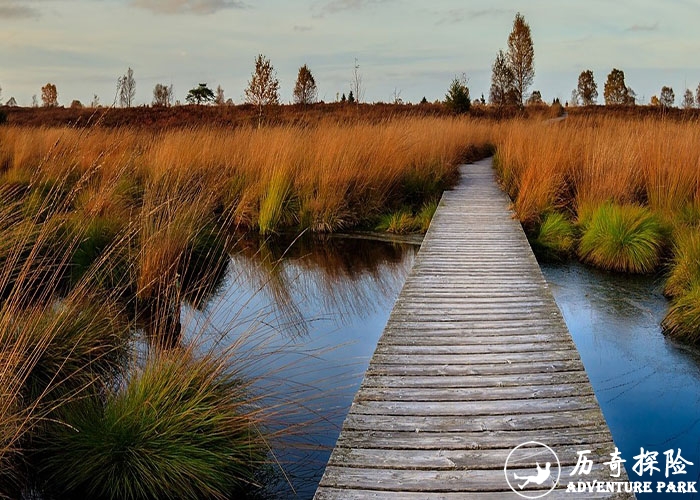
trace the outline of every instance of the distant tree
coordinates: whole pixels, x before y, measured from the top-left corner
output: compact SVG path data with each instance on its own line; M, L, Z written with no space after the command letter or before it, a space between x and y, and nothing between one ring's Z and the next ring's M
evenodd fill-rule
M578 89L573 89L571 93L571 95L569 103L572 107L577 107L580 103L580 98Z
M660 103L662 107L667 108L673 107L675 102L675 96L674 92L672 88L667 86L663 86L660 93L659 98Z
M222 85L218 85L216 90L215 92L215 96L214 103L217 105L222 106L226 104L225 94L224 93L224 89L220 86Z
M343 93L341 98L340 101L342 103L346 103L347 99L345 93Z
M58 94L57 89L55 85L51 83L47 83L46 85L41 88L41 97L44 107L58 107Z
M36 94L32 95L32 106L33 108L37 108L39 106L38 99Z
M624 103L627 105L632 106L636 105L637 95L635 91L629 86L626 87L627 97Z
M682 103L682 107L685 109L691 109L693 108L695 104L695 100L692 92L690 89L686 89L684 93Z
M506 105L513 104L517 104L517 92L515 88L515 76L506 56L500 49L492 66L492 77L490 90L489 101L493 104L500 107Z
M660 106L660 102L658 96L654 95L651 97L650 104L652 106Z
M593 72L590 70L584 70L579 76L577 90L582 105L587 106L595 104L598 96L597 85L594 78Z
M607 78L604 88L604 97L606 105L617 105L628 104L629 99L628 88L625 83L625 76L623 71L618 69L613 69Z
M90 107L93 108L97 108L100 106L100 102L99 98L97 94L93 94L93 98L90 104Z
M259 126L262 118L263 108L268 105L279 103L279 80L277 79L275 70L270 61L261 54L256 57L255 64L255 68L247 87L245 90L246 102L257 107L258 111L258 122Z
M172 84L169 86L165 84L157 83L153 90L153 96L152 105L155 106L169 107L172 105L173 97L173 88Z
M421 105L429 104L428 103L427 99L424 95L420 102Z
M121 107L130 107L134 104L135 92L135 86L136 86L132 68L129 67L126 74L118 78L117 86L119 103Z
M354 94L352 90L349 91L347 102L352 104L353 103L357 102L356 101Z
M460 114L468 112L471 106L470 93L468 88L466 75L462 75L462 77L456 77L453 79L445 96L445 105L448 109L457 114Z
M696 90L696 103L699 108L700 108L700 82Z
M515 97L518 103L522 105L526 91L533 82L535 73L534 66L534 50L531 35L530 27L522 15L518 12L514 20L512 30L508 38L507 60L513 73L514 81Z
M80 100L73 100L71 103L70 108L73 109L81 109L84 107Z
M227 99L225 104L228 106L232 106L234 105L234 101L230 98Z
M359 72L360 66L357 58L355 58L355 62L353 70L353 76L351 82L351 89L358 104L363 101L364 97L364 93L363 78L361 73Z
M299 68L297 78L293 92L293 98L295 103L304 105L308 105L316 102L318 92L316 83L312 73L306 64L305 64Z
M541 92L538 90L534 90L531 94L527 100L527 104L529 105L533 105L542 104L543 102L541 95Z
M206 83L200 83L196 88L190 89L186 97L186 101L190 104L198 104L196 105L206 104L212 102L215 98L214 92L210 89L208 87Z
M5 105L8 107L15 107L17 106L17 102L15 98L13 97L11 97L6 103Z
M401 90L395 87L392 94L392 103L395 105L401 105L403 104L403 100L401 97Z

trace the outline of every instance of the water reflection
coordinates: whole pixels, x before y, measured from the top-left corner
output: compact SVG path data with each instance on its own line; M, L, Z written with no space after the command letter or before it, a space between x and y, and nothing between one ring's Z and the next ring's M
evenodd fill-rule
M275 488L280 498L308 498L312 497L348 410L399 292L412 266L418 246L338 237L318 238L306 237L288 241L240 240L230 248L231 258L226 277L216 293L202 309L186 306L183 310L183 327L186 337L201 336L202 349L209 349L219 344L224 348L236 343L245 372L258 379L256 387L265 397L264 403L273 409L271 430L282 432L273 447L274 457L282 464L289 481L279 477Z
M668 480L700 482L700 353L696 348L680 345L664 337L659 326L668 305L662 294L660 281L654 278L624 276L600 272L574 264L542 264L542 269L571 332L616 443L627 460L627 470L632 480L651 480L648 475L641 479L631 469L633 456L638 455L641 448L658 452L660 473L656 479L665 482L664 450L681 448L683 457L694 463L684 476L672 476ZM664 497L660 495L639 495L643 498ZM698 498L698 495L683 495L687 498Z

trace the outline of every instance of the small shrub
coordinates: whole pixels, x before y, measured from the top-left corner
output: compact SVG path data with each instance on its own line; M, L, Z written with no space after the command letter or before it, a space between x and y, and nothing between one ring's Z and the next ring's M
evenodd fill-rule
M607 202L598 207L583 226L583 233L579 246L579 256L585 262L607 270L635 273L650 273L657 267L664 240L664 231L659 219L646 208L636 205L617 205Z
M531 240L531 244L535 253L545 258L557 260L562 259L568 256L574 248L575 240L575 230L573 224L562 214L556 212L552 212L545 215L543 220L536 232L536 236Z
M422 232L427 232L433 217L437 209L438 205L438 201L433 200L428 202L423 205L421 209L416 216L415 221L415 227Z

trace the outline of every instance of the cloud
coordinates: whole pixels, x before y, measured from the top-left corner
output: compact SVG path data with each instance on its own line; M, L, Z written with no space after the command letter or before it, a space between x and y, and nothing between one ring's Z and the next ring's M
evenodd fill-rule
M333 0L322 4L318 9L319 12L313 17L324 17L329 14L334 14L346 11L359 11L374 5L388 3L395 0Z
M313 29L312 26L304 25L295 25L294 24L293 29L295 32L307 32L312 30Z
M642 25L636 24L626 29L626 31L631 32L646 32L657 31L659 27L659 23L658 21L652 24Z
M474 10L462 9L451 9L445 12L439 13L440 17L436 23L437 25L454 24L460 23L466 19L476 19L489 16L499 16L511 12L505 9L491 8Z
M244 2L237 0L132 0L130 5L150 10L155 13L166 14L189 13L202 15L211 14L222 10L234 8L246 8L247 6Z
M31 7L24 5L20 5L14 2L0 1L0 19L9 19L30 18L39 17L39 11Z

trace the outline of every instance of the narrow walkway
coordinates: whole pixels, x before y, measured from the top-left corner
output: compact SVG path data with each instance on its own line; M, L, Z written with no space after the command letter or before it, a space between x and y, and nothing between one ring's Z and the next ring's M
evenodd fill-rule
M462 167L462 179L457 188L444 194L411 273L395 305L362 384L350 410L315 496L317 500L382 498L399 499L520 499L509 487L504 470L510 451L519 444L534 440L553 448L562 466L560 471L550 451L535 444L517 449L508 461L508 475L515 488L526 481L512 476L533 476L550 461L552 476L539 486L530 484L520 491L532 498L549 490L560 473L557 489L544 498L601 498L615 496L604 493L573 494L562 491L570 481L627 481L623 467L621 478L611 478L609 465L604 467L615 447L573 341L543 277L522 228L509 209L510 200L496 185L490 159ZM583 449L594 462L591 474L570 476Z

